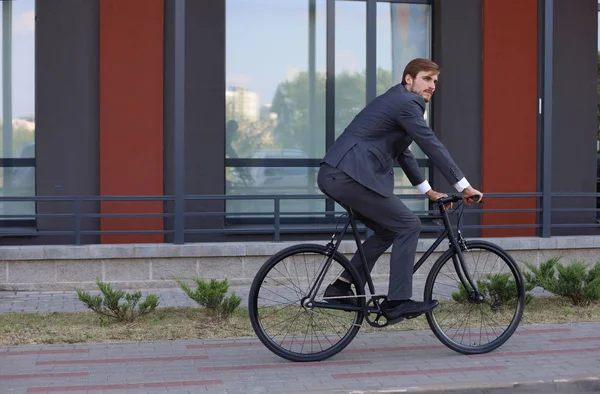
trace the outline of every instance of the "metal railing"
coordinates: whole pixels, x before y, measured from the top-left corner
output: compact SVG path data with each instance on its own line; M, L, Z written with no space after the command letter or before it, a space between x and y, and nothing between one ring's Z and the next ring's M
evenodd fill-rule
M205 209L210 201L220 202L223 209L186 211L173 207L172 212L152 213L100 213L100 202L162 202L164 212L166 203L178 204L174 196L48 196L0 197L0 205L10 202L71 203L71 212L52 212L47 204L43 211L51 212L26 215L1 214L0 220L28 219L36 228L18 228L0 227L0 237L27 236L72 236L72 243L82 245L84 236L95 235L163 235L172 237L171 243L180 243L176 239L185 240L185 235L198 234L238 234L272 234L274 242L280 242L283 233L301 234L330 232L336 230L336 221L344 211L282 211L282 202L290 200L326 200L324 195L185 195L182 202L200 202ZM551 209L551 215L544 215L543 193L485 193L484 204L464 211L464 229L482 230L487 229L534 229L536 236L551 234L551 229L587 229L593 233L600 233L600 225L597 219L600 215L596 203L600 193L574 193L559 192L551 194L551 203L558 206ZM130 229L102 230L98 222L95 229L85 228L84 221L91 219L141 219L146 218L162 218L160 228L134 230ZM227 201L271 201L273 210L263 211L231 212L226 209ZM431 218L439 213L434 210L414 210L416 214L424 220L423 231L434 232L441 229ZM186 220L191 218L223 218L221 225L205 226L185 226ZM493 208L494 202L503 199L511 199L513 207ZM425 200L424 195L402 194L401 198L407 200ZM503 223L502 218L512 214L510 223ZM171 220L171 229L165 229L165 220ZM84 209L85 204L97 204L93 209ZM523 204L524 200L531 208L514 207ZM296 224L289 224L289 218L296 218ZM566 205L559 202L565 199L572 199ZM65 225L64 219L71 219L70 224ZM514 222L520 216L522 223ZM234 220L237 225L227 225ZM587 206L581 203L587 198ZM523 214L529 214L524 221ZM498 219L490 220L491 215ZM110 227L119 227L113 223Z

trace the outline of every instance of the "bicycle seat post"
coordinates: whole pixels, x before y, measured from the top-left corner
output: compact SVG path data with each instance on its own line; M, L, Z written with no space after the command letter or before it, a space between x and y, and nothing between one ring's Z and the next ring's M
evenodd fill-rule
M353 213L352 208L347 208L345 207L348 212L348 215L353 234L358 250L361 261L364 274L370 290L371 294L375 294L375 289L368 267L362 244L356 223L355 217Z

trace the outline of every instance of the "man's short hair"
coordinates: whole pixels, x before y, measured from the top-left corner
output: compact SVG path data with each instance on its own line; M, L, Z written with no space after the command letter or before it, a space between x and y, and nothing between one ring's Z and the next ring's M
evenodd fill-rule
M407 64L403 73L402 78L401 84L404 85L406 84L406 75L410 75L412 78L416 78L417 74L422 71L430 72L433 71L439 73L441 68L434 62L428 59L422 58L417 58L412 60Z

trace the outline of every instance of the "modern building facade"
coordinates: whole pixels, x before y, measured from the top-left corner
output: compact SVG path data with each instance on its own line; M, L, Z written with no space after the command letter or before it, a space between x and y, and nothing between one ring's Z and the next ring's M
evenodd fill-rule
M414 57L429 57L442 66L439 86L425 116L473 185L490 194L522 193L519 197L487 198L480 214L467 217L475 235L530 236L596 233L596 184L598 124L598 2L593 0L186 0L20 0L2 3L2 197L31 196L19 201L1 200L0 244L188 242L273 239L274 232L286 240L328 236L337 206L317 196L316 175L320 158L358 111L373 98L398 82L405 64ZM412 148L435 189L453 191L418 148ZM412 195L416 192L399 169L396 173L396 193ZM428 211L428 202L422 198L406 198L406 203L417 212Z

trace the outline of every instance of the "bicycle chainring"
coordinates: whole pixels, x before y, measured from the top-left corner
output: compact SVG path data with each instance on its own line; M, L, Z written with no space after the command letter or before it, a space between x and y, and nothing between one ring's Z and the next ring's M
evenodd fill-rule
M368 301L367 306L367 310L369 311L365 317L368 324L373 327L378 328L382 328L388 326L388 321L381 309L381 305L388 297L384 295L379 296L374 296Z

